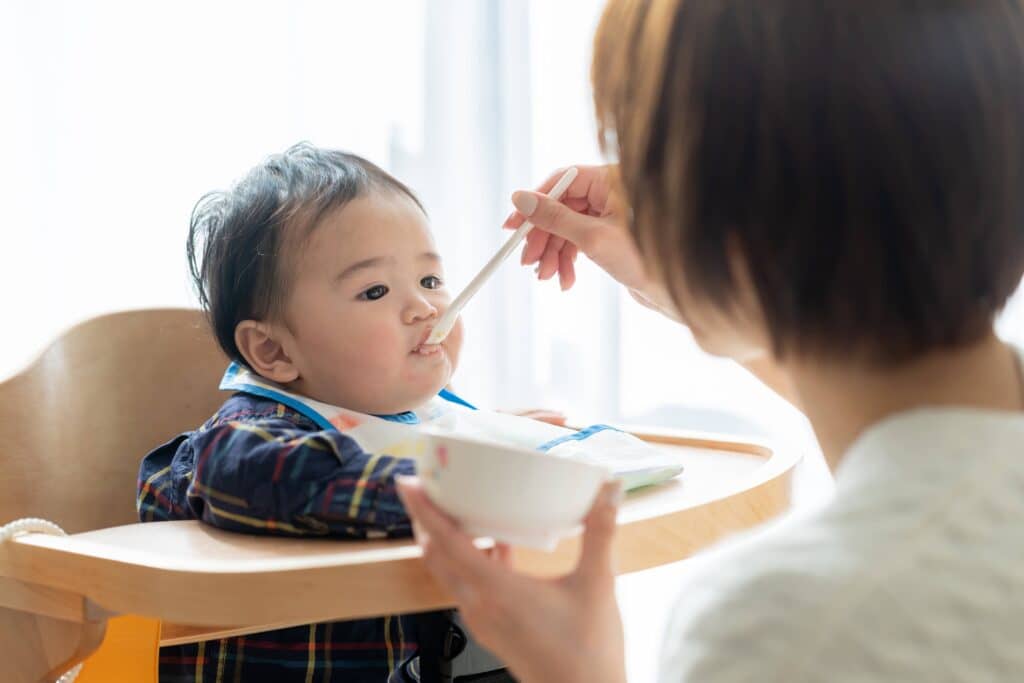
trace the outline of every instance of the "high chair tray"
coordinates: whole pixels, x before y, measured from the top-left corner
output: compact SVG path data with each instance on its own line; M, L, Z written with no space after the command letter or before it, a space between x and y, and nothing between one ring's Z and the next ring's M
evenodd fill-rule
M87 619L86 612L145 615L163 620L161 643L167 644L296 624L430 610L451 605L453 600L427 574L412 540L351 542L326 539L290 539L228 533L197 522L159 522L116 527L59 537L32 533L0 545L0 606L76 621ZM702 435L647 431L637 436L679 452L687 470L677 479L628 494L621 508L614 548L616 571L627 573L681 560L724 535L759 523L781 512L789 503L789 479L799 456L771 449L768 445ZM577 560L579 538L565 539L553 553L516 549L513 562L526 573L551 576L571 570Z

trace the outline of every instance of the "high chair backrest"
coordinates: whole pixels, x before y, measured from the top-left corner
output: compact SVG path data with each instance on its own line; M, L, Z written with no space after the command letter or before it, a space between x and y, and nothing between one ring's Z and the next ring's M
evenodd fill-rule
M88 320L67 331L45 350L26 370L0 383L0 525L20 517L41 517L60 524L68 533L72 533L136 522L135 491L140 460L148 451L184 431L194 429L211 416L227 396L216 387L227 363L199 310L161 309L119 312Z

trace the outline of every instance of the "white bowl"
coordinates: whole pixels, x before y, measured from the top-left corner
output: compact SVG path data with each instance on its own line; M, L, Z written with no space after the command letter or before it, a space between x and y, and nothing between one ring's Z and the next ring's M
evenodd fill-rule
M611 474L604 466L581 462L484 440L428 431L425 451L417 463L417 471L426 492L433 502L458 521L465 532L476 537L488 537L511 544L552 550L559 539L577 532L601 485Z

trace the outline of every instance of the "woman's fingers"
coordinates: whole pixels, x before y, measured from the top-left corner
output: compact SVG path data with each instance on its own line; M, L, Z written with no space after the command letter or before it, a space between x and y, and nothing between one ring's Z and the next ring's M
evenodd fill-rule
M400 495L423 543L425 564L441 585L454 594L462 615L478 641L502 659L521 680L548 681L581 680L591 681L604 680L624 681L622 631L615 598L610 556L611 539L614 529L618 485L604 486L587 518L581 560L574 574L559 580L539 579L519 574L511 567L512 549L501 543L482 553L451 519L433 505L416 478L401 478L398 482ZM569 641L587 643L587 647L565 647Z
M443 561L443 557L438 555L436 547L431 541L431 536L421 524L414 520L413 525L414 535L423 552L423 560L429 572L437 579L439 583L450 591L459 602L474 603L478 594L473 587L472 581L467 580L460 571L459 567ZM416 503L406 503L407 509L414 507ZM418 494L411 494L411 497Z
M513 203L519 212L528 217L537 228L572 242L579 246L586 254L588 245L592 239L591 234L597 225L594 217L582 214L573 210L561 202L538 193L517 190L512 197Z
M578 198L570 197L566 197L561 201L567 206L576 212L591 215L595 215L599 213L591 204L587 198L583 197Z
M558 273L562 290L568 290L575 282L575 258L580 250L588 253L603 225L601 219L607 211L609 166L577 166L579 173L559 200L545 196L562 176L565 169L558 169L533 191L517 191L511 196L516 209L505 221L504 228L519 229L528 217L537 228L528 234L521 256L522 265L537 264L538 279L546 280ZM568 254L566 244L573 244Z
M578 580L586 582L604 583L613 576L612 557L612 547L616 526L618 508L622 495L621 482L613 479L604 483L584 521L585 529L583 534L581 555L574 577Z
M575 263L578 252L577 247L571 243L567 243L560 253L558 270L561 290L566 292L574 285L576 280L575 269Z
M438 583L452 593L465 619L481 642L493 647L509 640L509 629L522 625L527 620L521 615L524 592L531 595L530 587L512 568L512 552L509 546L500 543L484 552L477 548L469 537L459 531L454 523L436 508L427 497L418 481L413 477L403 477L398 480L399 495L418 530L417 539L423 548L423 560L429 572L437 579Z
M418 538L424 550L424 559L430 570L461 599L473 599L480 594L481 588L487 581L487 570L492 568L487 557L476 548L471 539L460 531L454 522L442 512L431 502L415 477L402 477L396 479L400 498L418 530Z
M523 249L521 260L521 265L531 265L539 260L544 253L551 235L543 231L535 230L529 233L526 238L526 245Z
M546 194L551 190L567 169L567 167L558 169L546 178L540 185L535 188L535 192ZM517 211L513 211L504 222L503 227L507 229L518 229L525 220L523 214ZM565 196L569 196L570 192L568 190ZM570 184L570 191L572 187Z
M560 254L566 242L563 238L552 236L548 241L545 251L540 261L537 275L540 280L549 280L558 270L560 259Z

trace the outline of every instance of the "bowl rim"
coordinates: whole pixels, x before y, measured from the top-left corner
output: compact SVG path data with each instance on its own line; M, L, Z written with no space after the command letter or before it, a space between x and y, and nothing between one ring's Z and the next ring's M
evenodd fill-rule
M486 449L498 449L518 456L555 463L557 467L566 467L570 469L599 470L603 472L607 478L613 476L610 468L604 465L558 456L517 445L509 444L475 436L466 436L443 431L436 428L429 428L424 430L424 435L429 439L445 439L482 447ZM430 455L430 448L426 451Z

